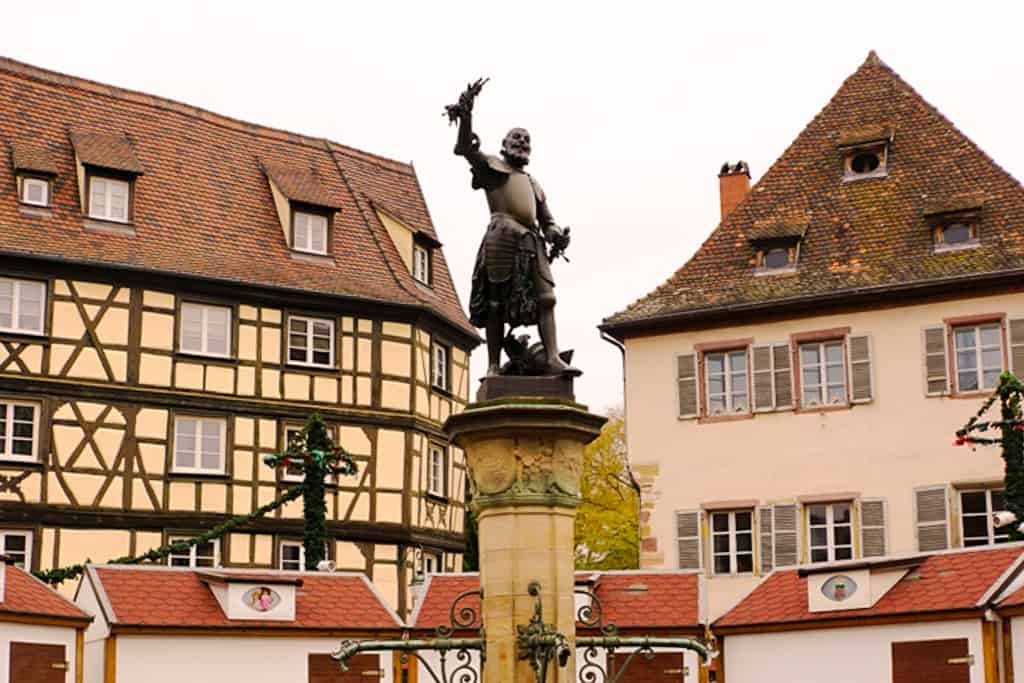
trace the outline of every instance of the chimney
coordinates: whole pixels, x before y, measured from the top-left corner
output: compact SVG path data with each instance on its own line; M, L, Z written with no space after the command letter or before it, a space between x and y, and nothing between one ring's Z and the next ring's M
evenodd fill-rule
M739 161L735 164L726 163L722 165L719 175L721 219L724 220L729 213L738 205L748 192L750 188L750 178L749 167L745 161Z

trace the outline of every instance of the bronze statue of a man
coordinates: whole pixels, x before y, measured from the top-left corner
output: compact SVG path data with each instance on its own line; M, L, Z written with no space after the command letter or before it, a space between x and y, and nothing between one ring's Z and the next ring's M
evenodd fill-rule
M472 129L472 110L474 101L486 80L477 80L462 93L457 104L445 108L451 122L458 121L458 136L454 152L468 160L472 173L472 188L485 190L491 218L479 250L474 270L470 303L470 319L475 326L485 328L488 351L488 376L501 375L500 354L505 338L505 326L537 325L543 348L543 375L578 374L577 370L568 365L559 352L554 315L555 297L550 261L562 254L569 244L569 230L556 224L539 183L524 170L531 153L530 135L524 128L512 128L502 142L501 157L481 153L479 139Z

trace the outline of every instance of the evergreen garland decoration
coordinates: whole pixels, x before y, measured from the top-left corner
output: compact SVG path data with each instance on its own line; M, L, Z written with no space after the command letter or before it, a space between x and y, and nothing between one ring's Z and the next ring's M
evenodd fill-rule
M170 554L187 552L191 547L217 539L299 497L303 492L302 486L296 486L287 490L275 499L247 515L234 517L202 534L193 538L172 542L150 550L142 555L132 556L125 556L107 561L109 564L138 564L144 562L156 562L167 558ZM56 586L67 580L78 578L84 571L85 565L91 561L86 559L86 562L65 567L33 572L35 576L45 583Z
M270 467L290 467L304 474L302 487L304 502L304 544L305 570L315 571L319 563L326 558L326 522L325 477L330 476L336 477L356 474L357 468L354 459L342 448L335 445L329 429L319 414L313 413L304 427L288 444L285 452L266 456L263 461Z
M1018 522L1024 522L1024 420L1022 414L1022 402L1024 398L1024 384L1010 372L1004 371L994 392L982 405L975 415L956 434L954 445L990 445L1001 444L1004 463L1005 501L1007 510L1015 514ZM996 400L1000 400L1000 419L984 421L983 417L994 404ZM1022 536L1015 523L1009 527L1010 540L1019 540ZM999 429L999 438L979 434Z

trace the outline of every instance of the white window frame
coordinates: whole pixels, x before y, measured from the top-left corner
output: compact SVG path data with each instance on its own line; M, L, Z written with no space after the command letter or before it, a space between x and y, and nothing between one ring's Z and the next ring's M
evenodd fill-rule
M412 272L414 279L425 285L430 285L430 250L425 246L418 244L413 244L413 267Z
M27 205L41 207L49 207L51 199L50 196L50 182L45 179L33 176L23 175L20 180L21 187L19 197L20 202ZM42 201L32 201L29 196L29 187L40 187L42 190Z
M26 280L0 277L0 283L6 282L11 284L11 306L10 310L11 322L10 326L0 326L0 332L8 332L20 334L27 334L40 336L44 335L47 306L47 290L46 283L32 280ZM22 302L21 292L26 286L39 288L40 294L40 301L39 324L37 328L20 327L20 322Z
M995 388L998 384L998 377L1005 368L1002 325L1000 321L971 325L955 325L951 327L955 381L958 393L965 393L982 392ZM962 352L973 352L975 364L974 370L978 386L973 389L961 389L961 383L960 354L961 350L958 344L958 332L971 331L973 336L974 346ZM996 369L992 367L985 368L983 364L984 351L998 350L999 360L999 366L995 382L987 386L984 379L986 370L990 371ZM996 329L998 341L998 346L982 345L982 329ZM970 372L970 367L962 372Z
M37 403L15 400L10 400L0 397L0 405L4 406L0 411L0 424L3 428L3 435L0 439L0 461L31 462L38 462L38 443L40 428L41 405ZM33 409L32 425L33 429L32 440L32 451L29 456L13 454L14 411L16 407L28 407Z
M189 547L187 555L170 553L167 559L168 566L182 566L173 564L174 559L180 559L187 558L189 562L188 568L210 568L208 567L198 567L198 544ZM212 568L217 568L221 567L221 558L220 539L212 539L208 542L213 544L214 553L212 557L213 563ZM169 535L168 540L168 544L180 541L187 541L192 536L182 535Z
M192 302L183 302L180 307L178 336L179 342L179 351L188 354L224 358L232 358L232 337L234 318L233 311L230 306L225 306ZM227 312L227 320L225 334L226 353L221 353L209 351L209 343L210 329L209 314L212 309L219 309ZM200 349L185 348L185 309L197 309L200 314Z
M296 365L319 368L333 368L335 363L335 327L333 319L291 315L288 318L287 336L288 334L287 349L287 361L289 365ZM329 327L329 358L327 363L318 363L313 360L314 356L313 340L315 336L313 330L316 323L327 324ZM293 349L292 342L292 334L302 334L293 331L291 325L293 321L302 321L306 323L305 342L305 360L294 360L291 355Z
M89 218L122 223L130 223L132 182L126 180L104 175L89 175L88 209ZM111 201L112 191L115 186L123 186L125 191L124 217L114 216L111 212ZM103 183L104 207L104 213L99 213L93 200L93 190L96 182Z
M427 468L426 477L428 494L441 497L447 497L447 451L446 447L436 444L431 443L428 447Z
M1009 527L1004 527L1001 532L993 525L993 515L996 511L993 504L992 497L993 492L1001 492L1004 497L1004 510L1005 508L1005 489L999 488L977 488L973 489L959 489L957 498L959 517L960 547L977 547L985 545L993 545L999 542L1005 542L1009 540ZM985 516L986 524L986 543L968 546L964 522L964 517L980 517ZM964 513L963 496L969 493L985 493L986 511L982 513ZM981 539L975 536L971 539Z
M755 540L755 517L753 509L743 509L728 511L710 511L709 516L710 555L711 559L710 566L712 575L718 576L735 575L750 575L754 574L755 560L754 544ZM750 551L739 551L737 537L741 534L746 534L750 536ZM736 519L737 514L745 514L750 516L750 526L745 530L738 529ZM750 571L738 571L738 559L740 555L749 555L751 567ZM716 559L726 556L729 560L729 571L717 571ZM726 537L728 541L728 548L724 552L716 550L715 537ZM716 531L715 526L715 519L724 516L727 520L727 529L723 531Z
M305 567L305 557L304 546L302 542L282 540L279 545L279 563L278 568L283 571L303 571ZM299 549L298 564L298 568L294 569L289 569L284 566L285 561L284 556L284 549L287 547L296 547Z
M174 451L172 455L172 471L178 473L213 474L221 475L226 473L226 456L227 420L223 418L194 416L190 415L180 415L175 417L174 424ZM201 446L204 424L218 424L220 433L219 450L219 468L202 468L202 453ZM195 427L192 448L192 465L179 465L178 460L179 449L182 445L179 433L179 424L183 421L195 421Z
M23 569L27 571L31 570L34 534L28 530L12 530L2 529L0 532L0 555L8 555L7 538L12 536L23 537L25 540L24 563L14 562L15 566L19 566Z
M422 554L423 572L424 576L431 574L437 574L444 573L443 553L425 550ZM434 564L433 569L427 565Z
M324 215L308 211L294 210L293 215L293 238L294 242L293 248L297 251L319 255L328 255L328 240L330 232L328 218ZM323 249L319 250L314 247L314 230L322 230ZM299 222L304 224L306 240L300 244Z
M844 406L849 404L849 391L846 362L846 338L809 342L800 342L797 347L800 385L800 407L805 408L812 408L836 406ZM817 387L819 401L812 403L807 402L804 395L808 386L805 382L805 369L816 369L819 381L813 386ZM816 346L818 353L819 363L805 365L803 349ZM842 384L837 384L828 382L828 371L829 367L839 367L842 371ZM840 351L839 361L827 361L827 348L837 346ZM828 399L830 390L841 386L842 392L842 400L838 402L832 402Z
M833 501L825 503L811 503L803 505L805 510L804 516L807 532L807 546L808 550L807 559L809 563L837 562L836 554L839 548L849 548L850 557L841 559L854 559L856 555L856 547L854 539L854 501ZM826 512L826 521L824 525L811 523L811 510L815 507L824 507ZM849 544L836 544L835 539L835 530L839 527L849 527L850 539ZM835 518L835 509L836 505L846 505L849 509L849 521L836 523ZM812 529L823 528L826 532L826 546L814 544ZM814 550L825 549L828 557L824 560L813 560Z
M707 416L716 416L750 414L751 409L750 392L750 360L747 348L734 350L707 352L703 353L704 379L704 386L706 401ZM722 377L724 381L724 393L712 393L711 388L712 374L710 370L710 359L721 356L723 364L723 373L715 373L715 377ZM742 375L745 383L744 399L745 405L742 410L736 410L736 396L734 390L734 384L736 375ZM732 370L733 357L743 357L743 371ZM724 400L724 409L719 412L713 411L711 405L713 400Z
M445 391L449 391L449 382L450 352L449 347L434 341L431 351L431 383L433 387Z

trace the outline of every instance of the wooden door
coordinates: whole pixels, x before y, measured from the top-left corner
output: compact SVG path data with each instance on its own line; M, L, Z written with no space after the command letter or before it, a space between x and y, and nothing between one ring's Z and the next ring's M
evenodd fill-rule
M968 640L964 638L923 641L897 642L892 643L892 657L893 683L969 683L972 658L968 649Z
M651 660L641 654L636 655L623 674L621 683L662 683L666 681L677 681L682 682L684 678L684 669L683 654L678 652L673 653L668 652L664 653L655 653ZM616 653L615 662L611 669L618 672L625 664L628 654L622 653Z
M375 654L354 656L347 661L348 671L342 672L338 662L326 654L309 654L308 659L308 683L370 683L384 678L384 672L381 666L381 658Z
M65 646L45 644L10 642L10 683L63 683L67 682L68 665L65 659Z

